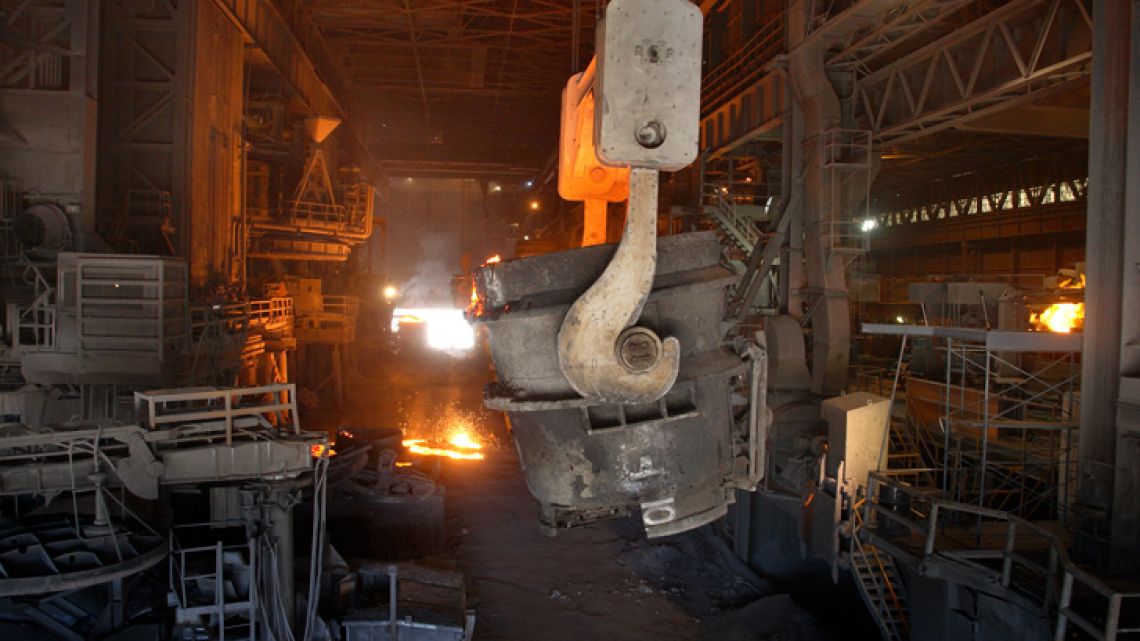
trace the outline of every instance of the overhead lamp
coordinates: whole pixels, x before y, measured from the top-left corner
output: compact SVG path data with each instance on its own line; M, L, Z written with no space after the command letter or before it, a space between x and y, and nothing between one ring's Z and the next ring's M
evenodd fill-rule
M878 221L872 218L868 218L861 221L860 226L860 230L865 233L869 233L878 227Z

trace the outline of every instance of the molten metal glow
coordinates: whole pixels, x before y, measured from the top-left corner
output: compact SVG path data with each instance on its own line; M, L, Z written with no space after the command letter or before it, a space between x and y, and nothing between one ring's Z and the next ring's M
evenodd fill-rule
M401 468L411 467L413 464L412 462L404 461L397 461L395 464L396 467Z
M1031 321L1047 327L1049 331L1057 333L1069 333L1076 327L1083 325L1084 313L1084 303L1054 303L1038 314L1033 315Z
M477 441L467 432L459 428L448 437L448 442L457 448L469 450L479 450L483 449L483 445Z
M320 444L312 445L310 449L312 457L319 458L327 453L328 458L336 455L336 451L330 447Z
M430 444L426 438L409 438L402 441L403 445L411 452L415 454L431 456L441 456L458 460L481 460L485 457L482 451L484 444L462 423L457 421L445 432L446 436L437 443L434 438Z
M483 460L484 454L478 451L470 451L458 448L454 449L443 447L435 447L425 444L425 439L405 439L402 444L412 453L420 455L431 456L440 456L458 460Z

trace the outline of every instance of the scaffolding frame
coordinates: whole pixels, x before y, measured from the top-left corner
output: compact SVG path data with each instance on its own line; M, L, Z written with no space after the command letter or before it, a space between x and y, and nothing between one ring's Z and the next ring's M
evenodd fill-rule
M987 509L996 509L1029 519L1069 521L1076 470L1077 391L1081 335L908 325L864 324L863 331L870 334L921 336L944 340L945 378L939 385L941 398L923 397L918 383L923 379L909 379L907 402L937 404L939 414L933 425L921 424L920 418L911 412L905 424L910 439L927 465L938 468L932 476L934 487L946 499Z

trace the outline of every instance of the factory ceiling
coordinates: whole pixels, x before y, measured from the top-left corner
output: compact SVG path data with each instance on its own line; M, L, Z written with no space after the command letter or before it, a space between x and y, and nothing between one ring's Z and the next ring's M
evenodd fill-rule
M495 173L505 171L534 172L556 148L561 89L571 73L582 70L592 54L595 17L600 8L596 2L553 0L277 0L292 22L312 28L335 72L348 87L359 111L369 118L367 138L375 154L391 172Z

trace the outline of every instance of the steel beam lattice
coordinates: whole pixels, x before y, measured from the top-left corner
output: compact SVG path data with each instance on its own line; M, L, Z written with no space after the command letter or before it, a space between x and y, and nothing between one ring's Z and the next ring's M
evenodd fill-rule
M1016 0L1000 7L949 34L856 80L853 97L856 116L874 131L877 143L899 143L950 127L968 118L983 115L1046 95L1090 74L1092 18L1084 0Z

